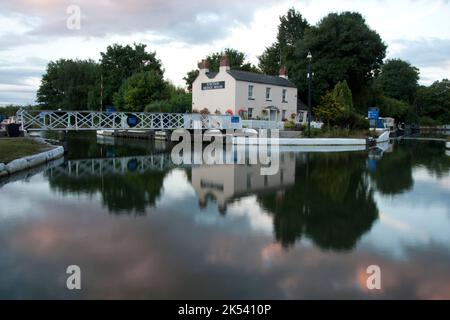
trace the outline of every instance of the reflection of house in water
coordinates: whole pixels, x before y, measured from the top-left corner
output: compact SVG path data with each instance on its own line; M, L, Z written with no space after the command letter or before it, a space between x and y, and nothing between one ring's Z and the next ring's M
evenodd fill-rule
M199 206L202 208L206 207L208 199L213 198L217 201L219 210L222 214L226 213L227 203L236 198L252 193L271 193L278 192L279 197L283 197L283 189L294 185L295 181L295 153L280 153L279 169L277 174L269 176L261 175L261 169L262 165L241 165L237 164L223 165L204 165L192 168L192 184L197 193L199 200Z

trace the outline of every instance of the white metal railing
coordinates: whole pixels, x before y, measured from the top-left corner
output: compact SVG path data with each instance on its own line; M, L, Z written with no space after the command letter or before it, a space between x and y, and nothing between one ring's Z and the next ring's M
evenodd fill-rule
M18 120L24 131L47 131L68 130L72 131L93 130L164 130L187 129L238 129L242 128L242 123L240 117L225 115L210 115L170 113L105 112L93 111L36 111L20 110L17 114Z
M244 128L255 129L276 129L283 130L284 128L284 123L279 121L259 120L242 120L242 125Z

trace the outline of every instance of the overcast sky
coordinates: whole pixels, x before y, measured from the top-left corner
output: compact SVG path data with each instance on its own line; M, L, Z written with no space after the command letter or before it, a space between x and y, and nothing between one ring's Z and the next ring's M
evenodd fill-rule
M285 0L145 0L0 0L0 104L15 104L34 103L37 88L48 61L60 58L90 58L97 60L108 45L116 42L122 44L137 42L147 43L149 49L156 51L166 70L165 76L177 85L184 85L183 76L196 66L197 61L212 52L228 47L233 47L246 53L248 59L256 64L258 55L275 40L279 16L294 6L314 25L329 12L358 11L364 15L369 26L377 31L388 45L388 58L403 58L421 69L421 83L426 84L445 78L450 78L450 0ZM80 29L67 28L68 7L76 4L81 9L81 22Z

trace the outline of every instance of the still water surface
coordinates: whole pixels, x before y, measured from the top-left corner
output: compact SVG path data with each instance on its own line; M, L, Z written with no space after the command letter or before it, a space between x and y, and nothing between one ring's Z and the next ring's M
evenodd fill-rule
M46 169L0 184L0 298L73 298L244 299L389 298L420 298L429 299L450 298L450 157L446 155L443 143L410 141L392 144L386 152L374 151L331 153L281 153L280 173L266 178L259 175L259 166L239 165L172 167L167 147L147 142L97 139L93 136L69 137L66 158ZM75 292L66 290L66 267L75 264L82 269L82 290ZM380 266L382 274L382 291L369 291L366 286L366 267L374 264Z

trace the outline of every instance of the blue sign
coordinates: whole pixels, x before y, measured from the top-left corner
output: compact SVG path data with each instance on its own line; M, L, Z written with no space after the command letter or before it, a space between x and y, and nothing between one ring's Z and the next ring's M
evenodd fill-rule
M238 116L232 116L231 119L231 123L240 123L240 117Z
M368 119L373 120L377 120L379 117L379 108L370 108L368 112Z
M130 114L127 118L127 123L129 127L135 127L139 122L139 118L138 120L137 116Z

